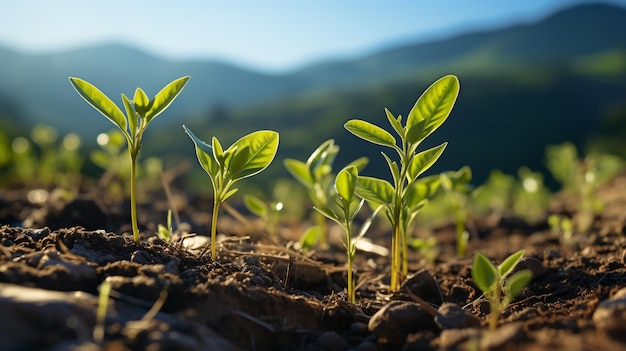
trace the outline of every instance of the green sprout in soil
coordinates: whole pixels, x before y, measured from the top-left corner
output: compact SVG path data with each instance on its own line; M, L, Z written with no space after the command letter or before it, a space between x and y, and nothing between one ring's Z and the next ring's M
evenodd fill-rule
M165 241L170 242L173 236L172 221L172 212L171 210L172 209L168 210L166 226L162 225L163 224L158 224L157 231L157 236L161 239Z
M455 172L445 172L441 174L441 186L447 194L446 198L449 203L453 213L455 223L456 241L456 253L458 257L462 257L466 255L466 250L469 238L469 233L466 229L466 224L468 213L468 207L472 190L469 183L472 177L471 169L466 166Z
M334 221L343 228L345 235L345 245L347 252L347 274L348 296L350 302L355 303L356 301L355 286L353 278L353 263L356 253L358 240L362 238L368 229L373 219L381 207L373 212L372 216L363 225L358 236L354 238L352 236L352 227L353 221L361 209L365 201L357 197L355 193L358 180L358 169L354 166L350 166L341 170L335 178L334 187L336 207L314 208L326 217Z
M386 153L382 153L390 169L394 185L385 180L372 177L359 176L356 191L357 195L367 201L374 208L383 205L383 211L392 228L392 241L391 245L392 259L390 291L398 291L408 268L407 259L408 243L407 232L410 224L438 186L439 177L427 177L418 181L420 176L434 164L444 151L446 143L418 153L417 149L421 142L438 128L447 118L453 107L459 92L459 82L457 77L450 75L442 78L431 85L420 97L409 113L405 125L403 125L402 116L395 117L389 110L385 109L388 121L400 138L399 143L393 135L381 127L365 121L354 119L347 122L345 128L358 137L375 144L392 148L399 154L399 162L393 161Z
M133 235L135 242L140 241L137 219L136 162L140 151L143 134L149 123L166 109L174 100L184 88L190 77L184 76L171 82L155 95L154 99L149 99L146 93L140 88L136 89L133 100L128 99L125 94L121 94L126 114L109 98L91 83L76 77L70 77L70 82L81 97L110 121L120 129L126 140L128 148L128 152L131 163L130 167L131 171L130 187L131 191L130 197L131 201L131 216Z
M183 126L185 131L194 143L199 163L209 176L212 182L214 201L211 228L211 255L213 259L217 258L216 242L217 228L217 219L220 205L239 190L232 187L237 181L258 174L270 165L276 154L279 142L279 134L274 131L257 131L249 134L239 139L228 148L224 150L217 138L213 136L211 145L207 144L194 135L189 129ZM206 248L201 254L205 254Z
M333 139L329 139L316 148L309 157L306 162L288 158L284 160L284 166L293 177L305 187L314 207L320 208L324 208L328 207L332 193L332 189L334 176L332 172L332 166L340 147L335 144ZM317 240L319 240L319 247L324 248L328 247L326 223L325 217L321 213L317 213L315 220L317 228L311 228L304 234L306 245L310 245ZM351 162L347 167L351 165L356 166L360 171L368 163L368 159L364 157Z
M624 163L622 159L614 155L599 153L591 153L580 159L576 148L574 144L568 142L557 145L550 145L546 147L546 165L555 180L561 184L561 189L565 195L574 197L577 204L576 208L570 210L577 212L572 219L577 232L584 233L591 228L595 216L603 210L604 204L595 194L598 188L623 168Z
M266 203L258 197L251 195L245 195L243 198L243 202L246 208L253 214L263 219L267 232L271 238L276 238L277 232L277 228L281 212L285 205L280 201L271 201L270 203Z
M499 266L495 267L487 257L479 253L476 254L473 261L472 277L487 299L490 306L489 327L492 331L496 329L498 320L501 314L508 306L522 291L530 282L532 278L532 272L527 269L521 270L511 275L515 267L524 255L525 251L521 250L514 253L504 260Z
M521 167L518 171L518 183L513 194L513 212L525 220L529 224L534 225L544 220L549 205L550 192L544 184L543 175L539 172L534 172L526 167Z

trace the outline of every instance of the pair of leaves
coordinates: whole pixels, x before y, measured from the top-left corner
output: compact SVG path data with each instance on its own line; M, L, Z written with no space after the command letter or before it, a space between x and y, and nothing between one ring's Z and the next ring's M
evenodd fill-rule
M438 80L429 87L420 97L410 112L408 117L406 126L402 127L401 117L396 118L387 109L385 110L390 124L403 141L405 141L412 145L417 144L423 140L438 128L448 117L455 103L460 87L458 78L452 75L448 75ZM396 139L386 130L369 122L361 120L350 120L344 125L347 130L358 137L375 144L393 148L401 152Z
M279 142L279 136L278 132L264 130L251 133L239 139L224 151L218 140L213 136L211 146L201 140L184 125L184 130L195 144L197 156L200 164L210 177L217 196L224 200L234 194L237 189L229 189L233 182L258 174L270 165L276 154Z
M136 113L141 118L145 120L143 128L151 121L165 110L181 92L190 78L188 75L175 80L170 83L157 93L153 99L149 100L145 92L140 88L136 89L133 101L131 101L122 93L122 97L127 115L125 116L121 109L108 97L100 90L90 83L82 79L74 77L70 77L69 79L74 88L84 100L120 129L129 140L134 138L138 130Z
M528 270L522 270L512 275L506 279L511 273L524 254L525 250L519 250L505 259L499 266L495 267L488 258L478 252L473 260L472 276L479 288L487 295L492 294L498 289L503 290L506 295L504 299L511 300L519 294L528 284L532 278L532 273Z

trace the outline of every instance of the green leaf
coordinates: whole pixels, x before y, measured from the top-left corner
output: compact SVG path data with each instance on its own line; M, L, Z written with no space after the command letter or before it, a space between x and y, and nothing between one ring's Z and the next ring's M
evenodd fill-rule
M335 181L335 187L337 194L344 202L344 203L349 205L352 200L354 196L357 182L358 171L357 171L356 167L348 167L341 170L337 175Z
M215 184L220 171L220 166L218 162L214 158L213 151L211 147L196 136L187 127L183 125L185 131L195 144L197 157L201 166L209 175L214 183Z
M345 225L344 224L341 218L334 212L327 208L322 208L316 207L314 206L313 208L329 219L337 223L338 224L343 227Z
M376 178L364 176L358 176L356 191L356 194L367 201L377 205L382 204L392 204L394 197L394 188L389 182Z
M401 138L405 138L405 134L404 129L401 123L401 117L400 115L397 119L387 108L385 108L385 112L388 120L390 124L396 132Z
M350 120L343 126L350 132L358 137L375 144L397 148L396 141L394 137L390 133L383 129L371 123L361 120Z
M422 141L426 136L424 132L426 121L421 121L417 123L407 127L406 139L409 144L412 145Z
M127 134L127 122L123 113L117 105L109 98L97 88L93 85L82 79L74 77L69 77L70 81L77 92L84 100L119 128L123 133Z
M227 191L224 191L222 197L221 195L221 200L222 202L229 198L237 192L239 190L236 188L234 188ZM225 188L224 190L226 190Z
M314 150L307 160L306 164L313 170L326 165L331 166L334 161L335 157L339 150L339 147L335 145L333 139L329 139L324 142Z
M308 187L312 186L314 182L313 178L306 163L295 159L290 159L288 158L283 161L283 163L288 172L299 182L304 185Z
M216 137L212 137L211 141L212 145L212 153L214 157L214 159L218 161L221 165L226 165L224 152L220 142L219 141Z
M154 98L151 102L149 108L145 113L146 122L148 123L166 109L173 101L183 89L190 78L189 76L185 76L175 80L162 89Z
M532 272L526 269L517 272L512 275L506 280L505 285L505 290L507 294L511 300L520 294L524 288L528 286L528 285L532 279Z
M314 246L318 241L321 235L321 230L319 226L311 226L303 233L299 241L302 250L306 251L314 247Z
M231 176L233 180L239 180L259 173L270 165L276 154L279 142L279 134L274 131L256 131L241 138L232 145L229 149L236 147L237 149L236 153L247 156L244 161L238 159L236 164L232 164L231 171Z
M394 184L401 184L400 176L400 170L396 162L392 160L391 159L390 157L383 152L381 152L382 155L387 163L393 178Z
M147 95L141 88L137 88L134 96L133 101L135 108L135 109L139 115L143 117L150 106L150 101Z
M408 115L407 126L408 130L412 126L424 121L424 127L422 139L424 139L440 126L447 118L451 111L457 98L460 87L457 76L449 75L439 79L428 88L420 97Z
M126 112L128 120L130 133L132 139L134 140L137 133L138 117L134 110L132 102L127 98L125 94L122 93L121 95Z
M257 216L262 218L266 218L268 214L268 207L263 201L256 197L251 195L244 195L243 200L245 206L249 211Z
M349 163L345 168L352 167L356 167L359 172L363 170L369 162L369 159L366 157L361 157Z
M498 271L500 276L504 278L505 277L511 272L523 256L525 252L525 250L520 250L507 257L498 267Z
M488 258L481 254L477 253L474 258L473 265L471 273L474 280L478 287L485 293L489 293L493 291L497 288L498 276L498 272L497 270Z
M437 161L444 151L448 143L446 141L440 145L427 150L421 152L414 156L409 166L408 172L409 180L412 181L418 177L424 172L426 171Z

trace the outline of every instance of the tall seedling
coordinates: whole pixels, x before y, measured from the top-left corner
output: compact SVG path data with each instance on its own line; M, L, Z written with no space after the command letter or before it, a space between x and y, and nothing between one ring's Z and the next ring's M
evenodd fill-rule
M390 133L384 129L366 121L354 119L347 122L345 128L358 137L375 144L389 147L396 151L399 157L399 162L393 161L386 153L381 152L390 169L394 185L383 179L359 175L355 194L367 201L375 208L382 205L384 213L392 228L392 241L391 245L392 259L390 291L397 291L408 270L407 259L407 229L418 213L439 185L439 177L428 177L418 180L419 176L433 165L443 152L447 142L427 150L417 153L417 149L421 142L439 127L447 118L453 107L459 92L459 82L457 77L450 75L442 78L431 85L420 97L409 113L406 122L403 126L402 116L395 117L389 110L385 109L388 121L400 139L399 141Z
M121 94L126 114L109 98L91 83L76 77L70 77L69 79L74 88L82 98L121 130L127 142L129 156L131 161L131 195L131 217L133 234L135 242L140 241L137 219L136 206L136 161L139 154L143 134L149 123L166 109L175 99L185 86L190 77L185 76L171 82L155 95L154 99L149 99L146 93L140 88L136 89L133 100L128 99L125 94Z
M305 187L314 207L319 208L327 208L331 202L333 182L334 176L332 170L332 166L340 148L335 143L333 139L329 139L316 148L309 157L306 162L288 158L284 160L284 166L295 179ZM325 217L321 213L316 212L315 222L320 234L319 241L319 246L323 248L327 247L327 233ZM369 161L365 156L352 162L347 166L356 166L358 170L362 170Z
M279 134L274 131L259 131L251 133L241 138L225 150L222 147L217 138L213 136L211 145L207 144L194 135L189 129L182 126L194 143L198 160L203 169L207 172L211 180L214 194L214 202L211 227L211 254L213 259L217 258L216 242L217 220L220 205L239 189L232 187L236 181L258 174L270 165L274 158L278 148L279 140Z
M330 206L322 208L313 207L326 217L334 221L343 228L345 236L344 242L347 252L347 273L348 295L349 300L352 304L356 302L355 284L353 277L353 262L356 254L357 246L357 242L365 235L377 213L381 207L375 210L368 220L362 226L360 232L356 237L352 238L352 224L363 205L365 200L358 198L355 193L358 179L358 169L354 166L348 166L340 171L335 178L334 187L334 198L336 206Z

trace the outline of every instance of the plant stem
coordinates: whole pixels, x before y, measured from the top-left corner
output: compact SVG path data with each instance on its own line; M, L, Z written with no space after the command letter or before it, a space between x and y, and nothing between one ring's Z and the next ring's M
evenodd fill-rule
M217 229L217 222L220 203L220 201L216 198L215 197L212 216L211 229L211 255L212 259L216 259L217 257L216 243Z
M497 329L497 323L501 313L501 293L500 286L502 286L501 282L499 277L497 286L490 300L490 307L491 309L489 319L489 330L493 330Z
M140 240L138 225L137 220L137 212L136 189L136 155L133 155L132 151L129 150L130 155L131 159L131 186L130 193L131 191L130 197L131 205L131 222L133 233L134 241L138 243Z
M402 279L401 265L400 238L400 228L398 224L393 228L391 248L392 246L392 261L391 274L390 291L395 292L400 290L400 286Z
M326 217L320 213L316 211L316 215L315 219L320 230L320 234L319 247L320 249L324 249L328 248L327 231L326 221Z

